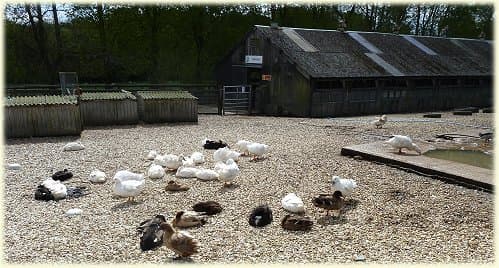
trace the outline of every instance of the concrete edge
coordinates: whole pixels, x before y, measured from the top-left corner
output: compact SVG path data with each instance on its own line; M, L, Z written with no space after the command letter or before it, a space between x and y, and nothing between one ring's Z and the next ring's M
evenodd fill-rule
M365 160L378 162L396 168L401 167L410 169L424 174L419 175L427 176L441 180L450 183L456 184L470 188L476 189L483 190L487 192L494 192L494 188L493 184L488 183L480 181L474 180L461 176L427 168L409 163L404 162L375 155L359 151L344 146L341 150L341 155L346 156L354 156L359 155Z

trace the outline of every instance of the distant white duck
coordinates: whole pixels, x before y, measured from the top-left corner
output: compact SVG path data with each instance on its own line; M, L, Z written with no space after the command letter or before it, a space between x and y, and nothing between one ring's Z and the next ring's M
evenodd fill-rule
M281 201L281 204L284 209L291 212L296 213L302 213L305 211L304 206L302 199L298 197L295 193L290 193L284 197Z
M51 178L46 178L48 179L44 180L41 184L50 191L54 198L54 200L64 199L67 195L67 189L65 185L58 180L54 180Z
M243 154L241 155L249 155L249 152L247 146L252 143L252 142L244 140L239 140L235 145L238 150Z
M160 165L154 164L153 162L149 168L147 174L149 178L154 179L159 179L164 177L165 173L164 168Z
M83 150L85 147L79 142L69 142L71 143L67 143L63 148L63 151L72 151Z
M392 135L394 136L389 139L390 140L384 141L389 144L396 149L398 149L398 153L401 154L403 148L410 150L416 151L420 156L421 154L421 149L414 143L410 137L401 135Z
M21 165L17 163L12 163L14 164L8 164L7 167L8 170L19 170L21 169Z
M375 125L376 128L382 128L382 127L387 121L387 116L385 115L380 116L382 117L376 117L376 119L370 123L374 125Z
M194 161L191 157L183 157L182 162L182 166L185 167L195 167L196 165Z
M178 156L173 154L167 154L163 156L163 160L164 158L166 168L170 169L171 170L177 170L182 164L183 157L182 155Z
M214 153L214 158L215 162L225 162L230 159L233 159L234 161L238 161L239 156L241 155L240 153L225 147L217 149Z
M158 152L154 150L152 150L148 153L147 158L149 160L154 160L158 154Z
M198 169L194 167L190 167L180 166L177 170L175 176L181 178L192 178L196 177L196 173L198 170Z
M119 196L128 197L127 202L133 201L135 196L139 195L144 188L145 184L144 174L137 174L126 170L122 170L117 172L113 178L115 182L114 189L114 193Z
M66 216L70 217L74 216L79 215L82 213L82 210L78 208L72 208L68 210L67 210L65 214Z
M103 172L97 169L96 169L92 171L89 176L89 180L92 182L98 183L102 183L106 181L106 174Z
M196 173L196 177L201 180L206 181L210 180L214 180L218 179L219 175L216 171L208 169L200 168Z
M199 165L204 163L205 162L204 155L200 152L196 152L192 153L191 157L195 164L195 165Z
M333 193L337 191L341 191L342 196L346 197L350 195L357 186L357 184L355 180L342 178L338 176L333 176L331 182L332 190L331 192Z
M166 167L166 162L163 156L163 155L158 154L158 156L157 154L153 161L154 164L161 165L162 167Z
M228 159L225 163L221 162L216 163L214 170L219 174L219 178L218 179L223 182L224 182L224 186L227 186L228 184L232 184L232 182L240 172L240 171L237 165L233 159Z
M252 158L252 160L256 160L258 159L269 151L269 146L265 144L257 143L252 143L247 145L247 148L250 154L251 154L255 157Z

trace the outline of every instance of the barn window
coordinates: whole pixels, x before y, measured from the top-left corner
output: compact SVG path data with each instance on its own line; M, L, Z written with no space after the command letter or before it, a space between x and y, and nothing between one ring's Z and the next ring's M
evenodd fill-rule
M375 80L356 80L352 81L352 88L372 88L376 87Z
M482 80L482 85L488 87L491 85L491 80L490 78L486 78Z
M456 79L441 79L440 82L440 86L457 86L458 84L458 80Z
M479 80L477 79L470 78L466 79L462 79L464 80L462 81L464 86L471 87L475 87L479 86Z
M392 79L394 80L385 80L384 82L384 86L387 87L393 88L400 87L406 87L406 81L404 80L398 80Z
M391 90L384 90L383 93L383 98L388 99L393 99L403 97L407 96L406 95L406 90L393 89Z
M414 81L415 85L416 88L431 87L433 87L433 81L430 79L418 79Z
M361 89L351 89L349 92L349 98L350 102L368 102L375 101L376 99L376 92L375 90Z
M316 82L316 84L315 88L319 90L326 90L339 89L343 88L343 85L341 81L339 80L320 80Z

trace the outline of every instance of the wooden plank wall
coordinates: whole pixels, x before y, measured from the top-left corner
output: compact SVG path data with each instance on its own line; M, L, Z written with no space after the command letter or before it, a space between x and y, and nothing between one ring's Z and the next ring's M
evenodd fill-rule
M79 107L76 105L38 105L36 106L25 106L5 107L6 116L5 117L5 124L6 138L40 137L49 136L81 135L83 127L80 115Z
M143 112L139 113L142 121L148 123L177 122L198 122L198 104L196 99L169 99L165 100L157 99L147 100L139 101L139 105ZM138 98L142 99L139 95Z
M385 88L372 89L376 91L376 102L352 102L347 95L343 100L338 99L334 90L328 91L313 91L312 98L311 117L345 116L352 115L372 114L395 113L427 112L434 111L451 110L451 109L471 106L480 107L486 107L491 106L492 100L492 90L485 87L470 87L466 88L458 87L442 87L436 88L429 87L425 88L405 88L405 96L401 96L397 98L386 98L385 94L391 91L400 90L396 88L385 89Z
M98 100L80 101L80 110L84 126L114 125L133 124L138 123L137 101L128 99L126 100Z

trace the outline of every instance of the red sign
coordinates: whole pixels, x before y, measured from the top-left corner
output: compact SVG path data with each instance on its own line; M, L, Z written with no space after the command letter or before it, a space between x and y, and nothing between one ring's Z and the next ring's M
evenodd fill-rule
M262 75L262 80L267 81L271 81L271 77L273 76L270 75Z

